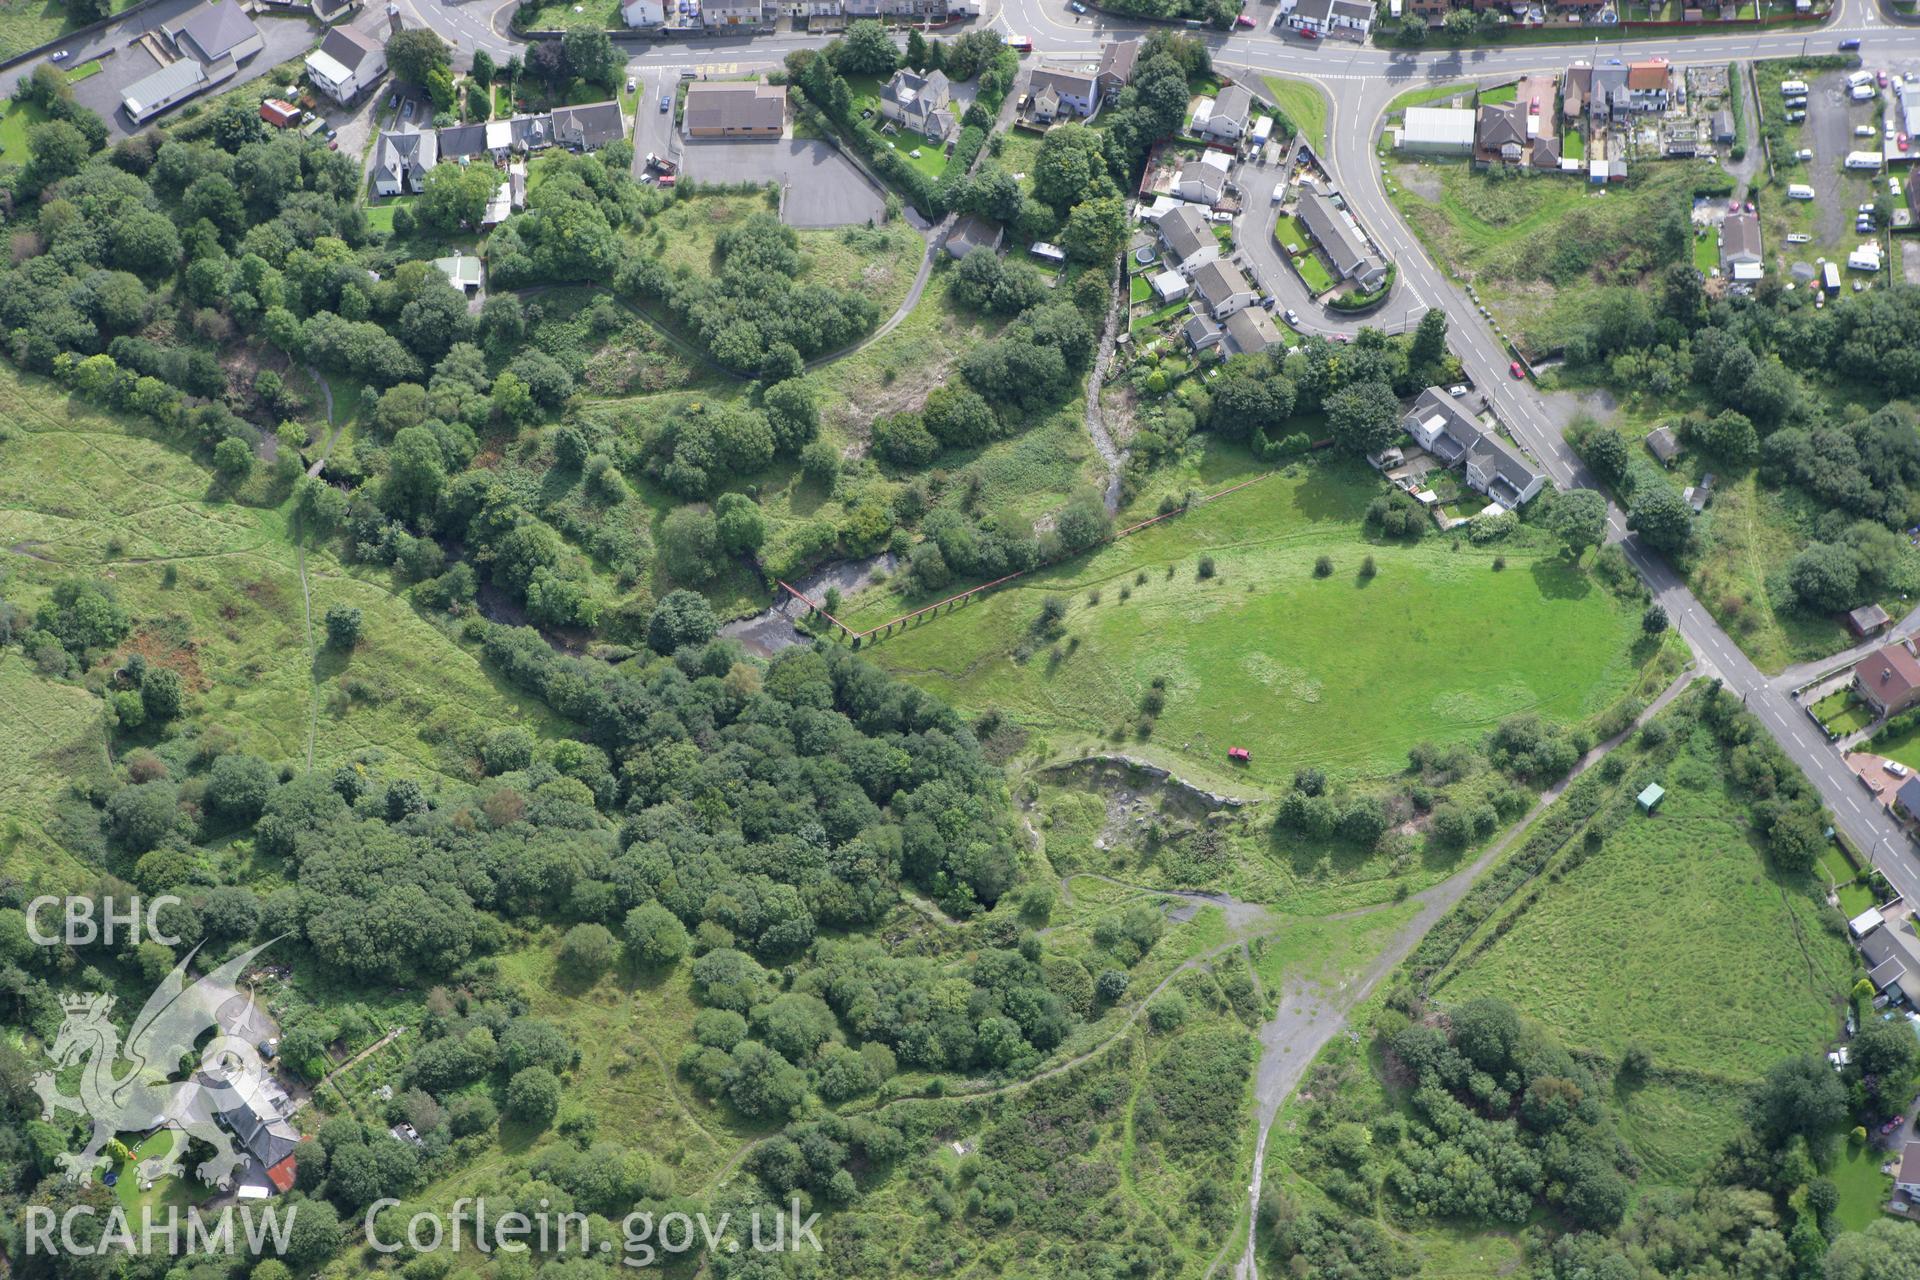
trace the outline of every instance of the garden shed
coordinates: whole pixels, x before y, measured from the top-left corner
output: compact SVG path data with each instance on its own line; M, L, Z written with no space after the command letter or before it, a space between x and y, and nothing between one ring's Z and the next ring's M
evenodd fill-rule
M1649 815L1653 813L1665 795L1663 787L1656 783L1651 783L1637 796L1637 802L1641 810Z

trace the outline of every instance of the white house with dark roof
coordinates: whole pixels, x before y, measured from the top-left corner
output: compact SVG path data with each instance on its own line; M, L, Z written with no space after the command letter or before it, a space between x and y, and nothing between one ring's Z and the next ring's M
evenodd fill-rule
M1545 485L1546 476L1512 448L1465 413L1457 400L1440 387L1427 387L1403 419L1403 427L1420 447L1449 467L1462 464L1469 487L1512 509L1534 498Z
M388 69L384 44L368 34L343 25L331 28L315 51L306 56L304 65L309 80L317 90L340 105L348 105L356 100L383 77Z
M372 186L376 195L393 196L421 191L427 174L435 167L438 157L437 134L432 131L400 132L382 132L377 142L372 173Z
M1229 85L1221 90L1211 101L1203 120L1197 113L1193 126L1195 134L1225 142L1237 142L1247 130L1252 112L1253 100L1251 92L1242 85Z
M1098 86L1103 96L1112 98L1130 81L1143 45L1141 38L1109 42L1102 47L1101 58L1096 71Z
M1220 257L1220 244L1204 215L1191 205L1183 204L1161 216L1158 225L1169 263L1182 274L1189 276L1201 266Z
M1092 116L1102 96L1096 73L1082 70L1041 66L1030 72L1028 91L1032 95L1035 114L1039 114L1043 100L1050 100L1056 105L1048 119L1067 110L1081 117Z
M1278 13L1279 20L1287 26L1325 36L1330 35L1363 41L1370 32L1375 13L1374 6L1357 0L1281 0Z
M602 102L555 108L551 114L553 144L576 151L591 151L626 137L625 118L617 101Z
M1230 263L1216 259L1205 264L1192 273L1195 294L1215 320L1223 321L1237 312L1258 303L1258 293L1240 270Z
M1225 320L1224 327L1228 343L1240 354L1257 355L1282 342L1282 335L1264 308L1252 306L1234 312Z
M1174 185L1174 192L1180 199L1210 206L1217 204L1224 198L1231 161L1225 152L1209 149L1197 157L1185 161L1178 171Z

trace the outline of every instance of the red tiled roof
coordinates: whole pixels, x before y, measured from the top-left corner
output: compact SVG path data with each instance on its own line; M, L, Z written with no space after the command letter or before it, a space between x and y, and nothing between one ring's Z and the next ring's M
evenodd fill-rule
M297 1168L295 1156L290 1155L285 1157L266 1171L266 1176L278 1191L284 1194L290 1192L294 1187Z
M1652 60L1629 63L1627 87L1632 90L1656 90L1670 86L1670 66L1664 58L1657 58Z
M1855 668L1855 674L1862 688L1872 692L1882 705L1891 707L1903 704L1920 686L1920 663L1900 642L1885 646L1860 661Z

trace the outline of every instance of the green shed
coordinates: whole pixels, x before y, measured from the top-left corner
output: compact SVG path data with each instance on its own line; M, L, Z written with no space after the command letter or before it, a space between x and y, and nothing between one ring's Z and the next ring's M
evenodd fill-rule
M1651 783L1637 796L1637 801L1640 808L1644 813L1652 814L1664 796L1664 790L1658 783Z

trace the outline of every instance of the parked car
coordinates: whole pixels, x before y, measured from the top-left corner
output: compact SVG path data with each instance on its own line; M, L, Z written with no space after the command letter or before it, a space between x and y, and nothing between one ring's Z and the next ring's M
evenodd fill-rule
M1238 27L1251 29L1256 25L1252 17L1243 13L1236 16L1235 25Z
M1524 380L1525 376L1525 371L1519 362L1517 360L1510 362L1509 370L1511 377L1517 380Z
M1785 120L1789 123L1797 123L1804 122L1807 117L1807 113L1803 110L1790 110L1785 113Z
M402 122L409 122L413 119L416 109L417 104L414 99L409 98L403 105L401 115Z
M1814 157L1813 151L1809 148L1803 148L1796 152L1796 158L1801 161L1811 161Z
M1076 14L1084 14L1088 11L1086 5L1077 0L1070 0L1068 7L1070 11Z
M1340 333L1331 334L1331 339L1336 342L1346 344L1352 341L1351 335Z
M1904 1122L1904 1116L1896 1116L1881 1126L1880 1131L1882 1135L1890 1134L1897 1130Z
M1873 136L1875 131L1871 125L1855 125L1854 132L1854 136L1862 138L1869 138Z
M1892 177L1888 179L1889 194L1896 199L1902 196L1903 192L1902 185L1899 178Z
M70 52L66 50L60 50L50 54L50 61L56 63L64 61L70 56Z
M625 91L629 93L635 92L636 88L636 77L628 76L625 82Z
M1296 310L1289 308L1284 313L1283 317L1290 326L1298 326L1300 323L1300 317Z
M1210 212L1206 215L1209 221L1218 224L1230 224L1233 220L1233 214L1228 212L1215 210Z
M1896 143L1898 151L1906 152L1909 148L1910 142L1909 135L1903 131L1896 134Z
M1869 215L1875 213L1876 205L1872 202L1863 202L1857 206L1857 213L1864 215Z
M1295 33L1303 40L1311 41L1319 39L1317 33L1311 30L1303 29L1297 29Z
M1728 206L1728 212L1731 214L1738 214L1741 210L1741 202L1738 200L1730 200Z
M1449 395L1455 397L1462 397L1467 394L1468 388L1465 384L1455 384L1449 388Z
M1880 70L1876 72L1876 80L1879 87L1884 88L1888 86L1888 77L1885 70Z
M1906 777L1909 772L1908 767L1896 761L1888 760L1882 765L1886 772L1896 777Z
M1751 200L1745 201L1745 212L1751 214L1756 212L1756 208L1755 203Z

